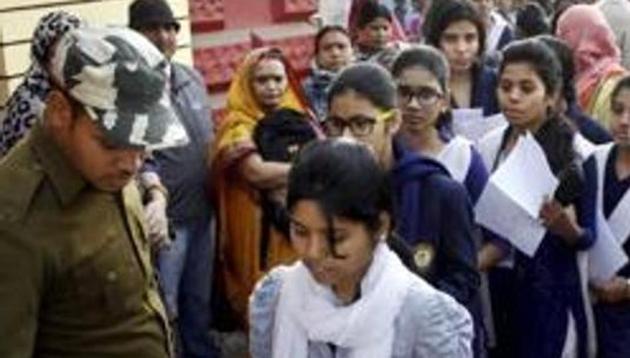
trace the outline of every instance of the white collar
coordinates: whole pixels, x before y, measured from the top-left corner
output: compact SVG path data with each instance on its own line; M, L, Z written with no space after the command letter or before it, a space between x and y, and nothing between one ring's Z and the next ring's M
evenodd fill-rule
M400 260L384 243L379 243L375 250L373 260L361 283L361 299L347 306L337 306L335 297L330 288L317 283L303 264L298 262L287 269L283 282L274 322L272 358L306 358L308 354L308 342L325 342L350 350L350 358L379 358L391 356L394 336L394 323L410 288L416 277L404 267Z

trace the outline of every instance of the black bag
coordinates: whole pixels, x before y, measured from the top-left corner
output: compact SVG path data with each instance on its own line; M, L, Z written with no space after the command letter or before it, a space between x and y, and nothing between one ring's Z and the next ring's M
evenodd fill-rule
M267 115L258 122L253 134L253 138L259 153L265 161L286 162L291 162L302 146L317 137L316 133L305 114L289 109L279 109ZM266 191L261 191L262 225L260 255L261 268L266 268L266 255L268 248L271 226L289 238L289 217L284 205L271 199Z
M260 154L264 160L280 162L290 162L304 144L316 138L316 133L305 114L289 109L280 109L269 114L259 121L254 131L253 138Z

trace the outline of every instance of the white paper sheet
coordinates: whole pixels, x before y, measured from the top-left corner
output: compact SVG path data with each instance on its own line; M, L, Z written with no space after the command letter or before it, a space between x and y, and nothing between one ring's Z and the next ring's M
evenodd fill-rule
M628 220L626 213L630 210L630 194L626 193L607 221L603 213L603 204L604 196L603 189L605 181L606 167L606 163L613 144L605 144L597 147L593 154L596 160L597 166L597 177L598 189L596 222L597 230L597 238L594 244L588 251L588 276L589 280L598 283L611 279L617 272L622 267L628 262L628 258L622 247L628 232L622 233L623 228Z
M483 115L482 109L476 108L478 109L457 109L453 110L453 130L455 134L460 135L476 143L484 136L496 128L507 123L505 117L501 114L485 117Z
M550 168L543 150L530 133L520 137L517 143L506 159L498 168L493 175L495 183L517 203L524 209L534 218L538 218L540 209L546 197L552 197L555 190L558 185L558 180L553 174Z
M620 244L611 231L609 226L602 213L598 210L597 225L597 239L588 252L588 262L589 280L596 283L604 282L612 278L620 268L621 268L628 262L628 258Z
M543 150L529 133L520 137L506 159L491 176L479 199L475 209L476 219L480 224L507 239L517 248L529 256L533 256L545 234L546 230L538 220L539 212L545 198L551 197L558 185L558 181L552 173Z
M482 193L475 207L475 219L478 224L509 240L516 248L530 256L534 255L542 240L545 234L546 230L537 220L532 217L520 206L516 203L492 181L489 181Z
M574 137L574 148L582 160L584 161L597 149L597 145L596 145L591 142L578 132Z
M467 175L470 168L472 153L472 143L468 140L460 136L456 136L450 140L438 155L437 159L447 168L453 179L461 183L465 181Z

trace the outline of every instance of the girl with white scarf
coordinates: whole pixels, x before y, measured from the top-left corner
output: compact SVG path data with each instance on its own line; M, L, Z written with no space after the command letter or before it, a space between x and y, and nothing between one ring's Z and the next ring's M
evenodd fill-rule
M290 172L287 205L289 210L291 242L299 258L294 265L277 267L260 281L250 300L250 351L253 358L386 358L471 357L472 321L466 310L447 295L438 291L407 269L385 241L390 231L390 194L385 173L367 147L348 140L331 139L310 144L302 150Z

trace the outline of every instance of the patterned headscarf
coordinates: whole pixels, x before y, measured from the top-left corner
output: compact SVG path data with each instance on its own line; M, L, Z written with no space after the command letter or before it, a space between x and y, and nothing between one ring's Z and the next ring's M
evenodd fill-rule
M50 49L57 39L70 30L78 27L83 23L78 17L63 11L57 11L48 14L41 18L33 35L31 50L31 65L25 74L24 81L16 88L6 105L6 118L2 122L0 134L0 157L4 156L26 133L31 127L37 118L41 117L44 107L45 99L51 88L49 75L46 70L46 64Z

